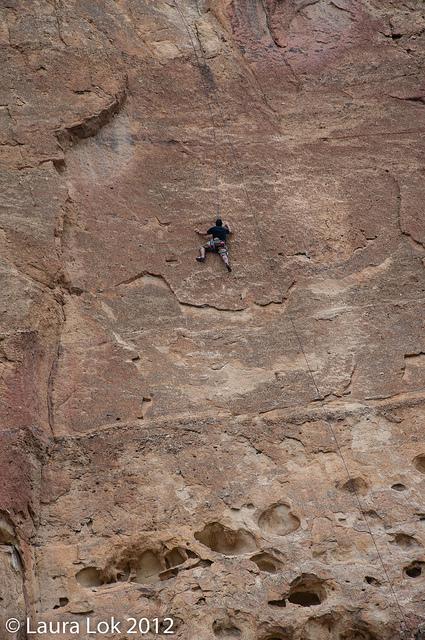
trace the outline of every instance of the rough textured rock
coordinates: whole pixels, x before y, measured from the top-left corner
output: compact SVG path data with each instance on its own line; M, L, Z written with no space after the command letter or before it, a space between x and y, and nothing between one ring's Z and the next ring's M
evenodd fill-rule
M176 637L187 639L240 638L244 640L418 640L424 636L425 564L425 405L424 258L425 7L419 0L67 0L0 1L0 228L2 300L0 338L1 446L0 453L0 639L8 616L49 621L173 616ZM212 256L203 266L194 262L199 239L192 229L210 224L218 206L236 231L231 243L232 275Z

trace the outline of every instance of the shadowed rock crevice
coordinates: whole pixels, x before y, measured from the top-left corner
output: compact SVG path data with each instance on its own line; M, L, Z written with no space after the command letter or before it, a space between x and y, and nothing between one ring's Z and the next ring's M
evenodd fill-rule
M368 483L361 477L354 477L344 481L339 481L335 484L338 488L348 493L361 495L363 496L368 493Z
M249 553L257 548L257 545L254 536L249 532L243 529L233 530L217 522L213 522L206 525L202 530L195 533L195 538L204 545L208 547L212 550L225 555L237 555Z
M267 573L274 574L280 571L283 567L281 562L271 554L267 552L262 552L250 557L251 561L255 563L260 570Z
M283 598L279 599L269 600L268 603L270 606L275 607L281 608L286 607L286 600Z
M25 586L26 570L20 548L20 543L12 520L6 512L0 510L0 573L1 577L0 586L0 620L6 619L13 616L14 618L23 619L26 614L28 603L28 594Z
M162 581L175 577L181 569L188 569L198 565L201 561L196 553L184 547L174 547L168 548L162 545L156 545L152 548L146 548L136 543L119 551L107 564L103 569L91 566L81 569L75 576L76 581L84 588L89 588L116 583L126 582L141 584L156 584Z
M414 561L404 568L404 574L409 578L416 579L424 577L425 566L425 562L418 560Z
M413 463L416 469L421 473L425 474L425 454L421 454L421 455L416 456L413 461Z
M233 622L230 617L226 617L222 619L218 619L214 621L212 626L214 635L219 638L230 638L239 638L243 635L241 629L237 626Z
M292 582L289 590L288 601L292 604L298 605L304 607L308 607L320 605L325 600L327 596L323 581L312 574L303 574Z
M396 491L400 491L401 492L407 490L407 488L404 484L400 483L396 483L392 485L391 488L392 489Z
M65 127L56 133L59 144L66 150L73 143L83 139L96 136L101 129L111 122L114 116L118 114L122 109L125 103L128 93L127 81L125 86L117 92L109 103L98 112L88 116L83 120Z

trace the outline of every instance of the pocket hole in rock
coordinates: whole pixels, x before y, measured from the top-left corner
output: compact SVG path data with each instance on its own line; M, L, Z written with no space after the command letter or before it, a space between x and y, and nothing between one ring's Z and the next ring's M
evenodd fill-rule
M122 570L117 571L116 580L112 580L114 581L121 582L129 581L128 580L130 576L130 568L127 566L121 569Z
M60 598L59 599L59 604L55 605L52 609L56 609L64 607L69 603L69 599L66 597L62 597Z
M326 593L321 580L312 574L305 574L294 580L291 584L288 600L291 603L305 607L316 606L321 604L326 598Z
M339 640L340 640L340 635L336 636L334 632L335 628L335 620L334 616L325 614L324 616L310 618L306 623L303 630L302 640L336 640L337 636Z
M354 477L356 478L351 478L345 482L337 482L336 484L337 488L347 492L353 494L365 495L368 490L368 485L364 479L360 477Z
M212 550L225 555L237 555L251 552L257 548L256 542L252 534L245 530L241 529L235 531L217 522L213 522L206 525L202 531L195 532L194 537L200 542Z
M268 601L268 604L274 607L278 607L281 608L286 607L286 600L284 599L279 599L275 600L272 600Z
M376 586L380 586L381 584L381 582L379 580L372 576L365 576L365 581L369 584L375 585Z
M269 553L264 552L255 555L250 558L252 562L254 562L260 570L269 573L274 573L278 572L281 566L281 563Z
M108 563L107 568L102 571L103 584L111 584L121 582L125 582L129 581L131 576L131 572L129 564L124 560L117 563Z
M135 571L134 581L138 583L155 582L158 578L159 574L163 568L157 554L150 550L148 550L142 553L134 567Z
M230 620L221 621L219 620L214 621L212 626L213 628L214 635L220 638L239 638L241 635L241 631L238 627L234 626Z
M187 557L185 550L180 549L176 547L168 551L165 555L165 563L167 568L172 568L178 566L182 564L186 561Z
M425 474L425 455L422 454L413 459L413 463L416 469L421 472Z
M413 578L417 578L421 576L423 572L423 570L425 566L425 562L420 561L417 561L413 562L408 566L404 568L404 572L408 577Z
M260 640L289 640L289 635L287 635L283 629L282 633L281 631L274 630L263 636L262 635Z
M283 536L295 531L300 527L300 519L292 513L289 506L283 503L272 505L260 514L258 521L259 527L268 534Z
M391 486L391 489L397 491L402 492L400 491L404 491L408 488L406 486L400 483L396 483Z
M404 548L408 548L416 546L418 546L418 542L414 537L407 534L402 533L398 533L396 534L395 534L393 539L390 543L396 544Z
M305 607L320 605L321 603L320 597L314 592L308 591L295 591L289 596L288 600L293 604L299 605Z
M189 558L196 559L199 567L201 563L198 554L179 546L168 548L163 544L147 549L136 544L120 550L119 557L113 558L107 563L107 567L101 571L102 584L108 584L128 581L143 584L163 581L176 576L179 570L180 565L184 564ZM192 561L191 566L195 565Z
M78 583L82 586L87 588L101 586L103 583L100 572L96 567L88 567L79 571L75 576Z

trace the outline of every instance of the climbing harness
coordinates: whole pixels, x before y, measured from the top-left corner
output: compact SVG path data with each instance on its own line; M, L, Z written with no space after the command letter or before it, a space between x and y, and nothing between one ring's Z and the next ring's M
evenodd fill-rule
M214 238L207 243L207 244L210 249L214 250L221 255L221 254L226 253L227 253L227 250L226 243L218 238Z
M228 250L226 243L222 240L218 238L213 238L204 245L205 250L214 252L218 254L226 266L228 271L232 271L229 263ZM206 258L199 256L195 259L199 262L204 262Z

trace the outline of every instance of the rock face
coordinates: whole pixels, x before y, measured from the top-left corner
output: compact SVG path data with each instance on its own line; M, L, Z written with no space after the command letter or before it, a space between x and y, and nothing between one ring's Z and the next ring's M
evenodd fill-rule
M31 0L0 1L0 224L2 301L0 339L1 446L0 451L0 639L22 640L26 635L4 632L8 617L51 622L159 617L163 634L172 616L175 637L187 640L392 640L425 638L425 404L424 257L425 7L420 0ZM215 255L200 265L194 260L200 239L192 229L209 226L218 212L233 225L231 275ZM134 638L123 623L120 636L107 632L103 637Z

